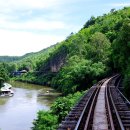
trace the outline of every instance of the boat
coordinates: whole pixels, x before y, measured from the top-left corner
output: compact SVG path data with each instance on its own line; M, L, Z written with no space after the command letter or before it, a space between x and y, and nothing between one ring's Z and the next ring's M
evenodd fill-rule
M14 95L14 93L12 89L12 85L8 84L9 83L4 83L2 88L1 86L0 93L1 98L2 97L9 96L10 97Z

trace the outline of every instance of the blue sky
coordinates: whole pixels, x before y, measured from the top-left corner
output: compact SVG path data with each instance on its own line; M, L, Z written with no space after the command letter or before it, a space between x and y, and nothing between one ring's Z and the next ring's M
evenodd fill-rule
M111 9L114 8L117 10L122 8L125 6L130 6L130 1L128 0L93 0L0 0L0 51L0 55L22 55L26 53L39 51L47 47L63 40L72 32L76 33L77 32L82 28L85 23L91 16L95 16L96 17L104 14L110 12Z

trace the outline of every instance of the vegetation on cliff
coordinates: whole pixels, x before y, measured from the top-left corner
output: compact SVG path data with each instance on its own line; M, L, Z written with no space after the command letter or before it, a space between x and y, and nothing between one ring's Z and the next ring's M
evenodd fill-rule
M123 80L124 91L127 97L130 99L130 93L129 95L130 87L130 65L129 67L130 61L130 7L125 7L124 9L116 11L113 9L107 14L102 15L104 16L99 16L96 18L92 16L85 24L81 30L77 34L72 33L63 41L49 48L43 50L37 53L33 53L25 56L18 60L7 64L6 63L2 64L7 67L6 70L11 73L17 70L26 70L29 72L22 75L14 78L19 80L51 86L60 91L65 95L72 93L74 93L78 91L85 90L94 83L104 77L110 75L114 73L121 73ZM34 122L34 127L32 128L38 130L47 129L56 129L59 123L69 111L73 104L70 100L73 100L74 95L69 96L57 100L54 104L49 112L39 112L37 118ZM0 77L4 77L0 75ZM50 128L47 127L50 126Z
M56 45L42 51L38 53L25 57L21 60L15 62L17 70L25 69L29 71L28 73L17 78L19 80L42 84L51 86L65 94L73 93L77 91L86 89L98 80L106 76L116 72L122 73L124 79L124 84L126 89L128 85L129 87L129 82L126 81L129 79L128 73L126 74L124 73L128 71L129 67L125 67L129 64L125 60L129 58L129 55L125 53L129 53L129 26L126 31L124 27L129 25L130 12L130 8L126 7L124 9L116 11L113 8L110 13L99 16L96 18L92 16L85 24L81 30L77 34L72 33L63 41L61 43L57 43ZM127 40L128 46L126 43Z
M128 92L130 84L129 79L129 65L128 67L129 61L129 48L130 36L129 34L130 30L129 26L130 22L130 7L125 7L124 9L116 11L113 9L107 14L102 15L104 16L99 16L96 18L93 16L88 20L80 31L76 34L72 33L63 41L55 45L36 53L30 53L23 56L19 58L19 60L14 59L14 61L9 63L8 62L9 66L12 66L12 70L9 70L10 73L17 70L27 70L28 73L15 78L19 80L51 86L65 94L73 93L80 90L84 90L88 88L91 84L104 77L113 73L121 73L123 77L123 83L125 87L125 91ZM11 58L10 62L12 60L12 56Z

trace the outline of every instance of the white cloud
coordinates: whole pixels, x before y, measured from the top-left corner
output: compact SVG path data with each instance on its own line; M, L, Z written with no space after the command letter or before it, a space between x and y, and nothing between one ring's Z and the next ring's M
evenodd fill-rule
M70 1L68 0L61 0L63 1L59 0L0 0L0 10L6 12L8 12L18 10L23 10L38 9L42 9L49 8L53 7L54 9L54 7L64 3L65 2Z
M130 2L126 2L122 3L119 2L117 3L110 4L110 6L117 7L123 7L130 6Z
M68 35L72 32L70 31L75 31L77 28L72 24L68 24L63 20L64 16L64 14L60 12L58 12L58 7L62 10L60 5L65 5L63 4L67 2L70 3L72 2L69 0L0 0L0 46L1 44L0 51L0 55L22 55L29 52L32 52L40 50L65 39L67 33ZM41 14L37 16L37 12L34 11L39 10L44 12L45 11L46 13L42 15L43 14ZM60 36L53 33L57 31L57 34L60 34ZM60 33L64 31L64 36ZM40 31L42 34L37 33ZM52 10L49 12L48 14L48 10ZM57 12L53 12L54 9ZM49 32L46 35L45 32ZM46 11L48 8L47 13ZM29 18L27 17L30 16Z
M59 42L65 38L61 36L51 35L43 35L35 34L27 32L14 32L6 30L0 30L0 37L1 35L0 42L0 55L22 55L26 53L39 51L40 50L58 42Z
M23 30L40 30L44 31L49 30L62 29L66 29L67 24L66 26L62 21L49 21L40 19L36 20L29 20L26 22L13 22L2 19L0 19L0 28L12 29Z
M5 29L3 28L7 29L28 30L39 30L43 31L48 30L62 29L66 29L66 25L67 26L63 21L58 19L60 16L61 20L64 16L59 13L55 13L54 15L53 13L49 14L48 11L45 16L42 16L42 14L38 16L33 16L32 12L34 11L32 10L43 8L42 10L44 10L44 8L51 8L53 11L53 8L55 8L56 4L58 8L58 4L62 3L62 4L66 1L64 0L61 3L61 0L24 0L0 0L0 28ZM18 12L15 10L21 10L23 11ZM29 16L30 16L30 18L26 17ZM68 1L70 0L65 0Z

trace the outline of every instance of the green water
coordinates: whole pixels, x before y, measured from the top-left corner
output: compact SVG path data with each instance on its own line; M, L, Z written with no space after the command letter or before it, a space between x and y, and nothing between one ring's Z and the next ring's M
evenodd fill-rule
M13 86L14 96L12 97L0 97L0 130L31 130L33 119L36 118L36 114L38 110L49 110L50 108L50 106L59 95L56 91L51 88L43 86L25 83L17 82L11 82L9 83Z

